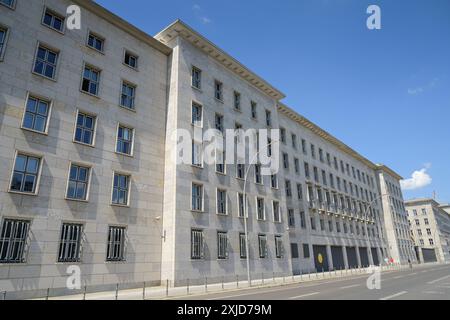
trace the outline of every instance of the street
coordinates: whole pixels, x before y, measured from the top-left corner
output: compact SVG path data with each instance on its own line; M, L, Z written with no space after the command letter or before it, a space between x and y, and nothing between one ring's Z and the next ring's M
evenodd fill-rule
M227 292L177 297L177 299L190 300L430 300L450 300L450 265L420 265L411 269L396 271L386 271L381 274L381 289L368 290L366 283L370 274L361 274L346 278L320 280L308 283L296 284L267 288L257 288L238 290L231 292Z

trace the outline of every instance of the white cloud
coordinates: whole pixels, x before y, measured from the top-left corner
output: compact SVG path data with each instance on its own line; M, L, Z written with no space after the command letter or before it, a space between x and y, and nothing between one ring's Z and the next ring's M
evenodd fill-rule
M416 171L413 172L411 178L400 181L401 186L403 190L414 190L419 189L431 184L432 180L431 176L427 173L427 171L431 166L431 164L426 164L425 167L420 170Z
M203 11L200 5L196 4L194 4L192 8L196 17L204 24L208 24L212 22L212 20L201 12Z
M423 93L426 91L435 87L439 80L439 78L433 78L427 85L421 86L414 88L408 88L407 92L411 95L415 95Z

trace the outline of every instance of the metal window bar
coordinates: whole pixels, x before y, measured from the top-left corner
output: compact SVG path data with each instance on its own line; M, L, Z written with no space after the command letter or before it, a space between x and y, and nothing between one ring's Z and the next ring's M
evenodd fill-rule
M79 262L81 259L81 241L83 237L83 225L77 224L63 224L61 233L59 253L58 262Z
M191 233L191 258L194 259L202 259L204 254L203 237L203 232L200 230L192 230Z
M125 251L126 237L125 232L126 234L126 227L110 227L109 231L108 240L107 261L123 261L125 256L124 255Z
M218 235L218 258L220 259L224 259L228 258L228 242L227 233L221 232L219 232Z
M25 253L26 253L30 243L29 236L29 230L30 222L21 220L5 219L3 225L0 237L0 263L21 263L25 262Z
M241 259L245 259L247 258L246 249L246 238L245 234L240 234L240 257Z

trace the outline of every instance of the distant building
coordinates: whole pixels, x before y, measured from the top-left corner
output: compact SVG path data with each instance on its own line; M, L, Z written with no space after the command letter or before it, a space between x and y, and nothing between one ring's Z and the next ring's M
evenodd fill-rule
M448 205L441 205L436 201L432 199L413 199L405 202L410 226L410 232L415 242L416 251L421 263L432 262L446 262L450 261L450 213L444 209L449 209Z

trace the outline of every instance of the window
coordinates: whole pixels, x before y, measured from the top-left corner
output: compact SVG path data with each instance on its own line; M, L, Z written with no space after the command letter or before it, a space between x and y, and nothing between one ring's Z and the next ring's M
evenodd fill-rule
M417 219L415 221L416 226L420 226L420 221L421 220Z
M23 192L26 193L35 194L37 190L38 180L41 160L40 158L19 153L16 157L15 162L10 188L11 191Z
M258 184L262 184L261 166L260 164L256 164L254 165L255 171L255 183Z
M275 189L279 188L278 187L278 179L276 174L272 174L274 175L271 175L271 187Z
M245 208L244 197L243 193L238 193L238 216L241 218L245 217L244 216Z
M58 262L81 262L81 242L83 235L83 225L79 224L75 224L63 223L60 238L59 251L58 258Z
M217 149L216 150L216 172L218 173L225 174L225 153L224 151Z
M341 232L341 225L339 221L336 221L336 232L339 233Z
M200 104L193 102L192 105L192 113L191 120L193 125L195 126L202 127L202 107Z
M68 199L79 200L87 200L88 196L88 192L90 172L90 168L72 164L70 168L69 176L69 180L66 195Z
M4 5L12 9L14 9L15 1L16 0L0 0L0 4Z
M256 205L257 203L257 219L260 220L265 220L265 212L264 199L262 198L257 198Z
M194 139L192 142L192 165L198 167L202 167L203 163L202 158L202 147L203 147L201 142L196 142Z
M241 94L239 92L235 91L234 92L234 109L239 111L240 109L241 111Z
M42 23L50 28L55 30L59 32L63 32L65 19L64 17L51 10L47 8L46 7L42 21Z
M257 120L257 103L253 101L251 101L251 115L252 119Z
M121 106L129 109L133 109L135 108L135 104L136 86L131 84L124 81L123 81L122 85L121 102Z
M245 259L247 258L246 247L246 238L245 234L241 233L239 235L240 253L240 257L241 259Z
M267 245L267 237L264 235L258 235L259 251L259 257L262 258L267 258L268 254Z
M315 160L316 156L315 151L315 147L312 143L310 146L311 151L311 155Z
M323 151L320 147L319 149L319 158L320 162L324 162Z
M93 67L85 65L82 80L82 85L81 90L86 93L96 96L98 95L100 80L100 70L97 69Z
M128 51L125 51L124 60L124 64L132 68L137 69L138 67L138 56Z
M9 219L4 219L0 235L0 263L24 263L26 258L26 250L27 250L30 225L30 221L19 220Z
M195 67L192 67L192 87L196 88L197 89L201 89L201 75L202 71L199 69Z
M422 215L427 215L426 209L422 209Z
M8 29L5 27L0 26L0 61L4 60L3 59L6 46L7 37L8 33Z
M315 217L311 217L310 220L311 224L311 228L312 230L316 230L316 221Z
M204 258L204 243L203 230L193 229L191 231L191 259L199 260Z
M26 108L23 119L22 127L28 129L39 132L43 133L47 132L49 113L50 115L50 102L33 96L29 96L27 101Z
M422 236L423 234L421 229L418 229L417 232L419 236Z
M298 244L296 243L291 243L291 255L292 259L297 259L299 256L298 248Z
M294 161L294 163L295 173L298 174L300 173L300 168L299 159L295 158Z
M119 124L118 128L117 141L116 148L116 152L119 153L128 155L132 155L133 147L133 142L134 130L130 128L128 128Z
M300 212L300 220L301 228L306 229L306 219L305 212L301 211L303 212Z
M320 219L320 225L321 231L325 231L325 224L323 219Z
M292 209L288 209L288 223L289 227L295 227L295 221L294 210Z
M278 222L281 223L281 214L280 205L278 201L273 201L273 216L274 222Z
M305 162L304 165L305 176L308 180L310 178L309 165L309 164Z
M86 114L78 111L74 141L85 144L90 145L94 145L94 139L95 129L96 117L91 115Z
M89 32L88 37L87 45L91 48L100 52L103 52L104 50L104 38L101 37L91 32Z
M303 193L302 186L299 182L297 185L297 194L298 200L302 200L303 198Z
M271 112L268 110L265 111L266 117L266 124L269 128L272 125Z
M429 225L429 219L428 218L424 218L424 223L425 225ZM416 225L418 225L421 223L417 224L417 223L416 221Z
M223 115L219 114L215 114L215 128L219 131L223 133L224 131L224 119Z
M302 151L306 156L307 152L307 147L306 140L304 139L301 140L302 146Z
M242 179L246 178L245 177L245 164L237 164L236 171L237 169L237 178Z
M280 128L280 138L281 142L285 144L286 142L286 129L284 128Z
M36 56L33 71L35 73L51 79L54 79L56 75L56 70L58 57L59 53L53 50L43 46L39 45Z
M218 254L218 259L227 259L228 257L228 242L227 233L225 232L218 232L217 234Z
M199 184L193 183L192 186L192 201L191 206L193 211L203 211L203 186Z
M283 256L283 244L282 237L280 236L275 236L275 245L276 257L278 258L282 258Z
M431 237L429 240L429 243L431 246L434 245L434 241Z
M226 215L227 213L227 194L226 190L217 189L217 204L216 202L217 208L217 214Z
M432 235L431 229L427 228L426 231L427 231L427 235L430 236Z
M116 205L122 205L126 206L128 205L130 181L130 177L131 176L118 173L114 173L113 186L112 203Z
M283 153L283 165L284 169L288 170L289 168L289 158L287 153Z
M420 245L423 246L424 246L424 240L422 239L418 240L420 241Z
M107 257L106 261L125 261L126 233L126 228L124 227L110 226L108 234Z
M223 85L220 81L216 80L215 80L214 84L215 92L215 98L220 101L223 101Z
M286 197L292 197L291 181L287 180L285 182L285 187Z
M295 149L297 149L297 138L295 134L292 134L291 137L292 143L292 147Z
M306 260L306 258L310 258L310 253L309 244L303 244L303 256Z

